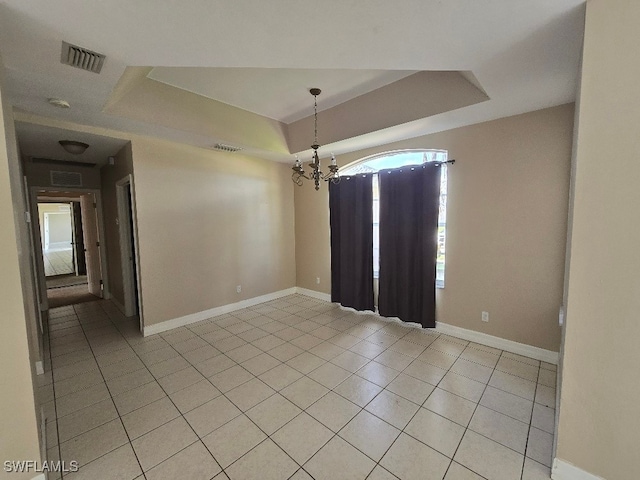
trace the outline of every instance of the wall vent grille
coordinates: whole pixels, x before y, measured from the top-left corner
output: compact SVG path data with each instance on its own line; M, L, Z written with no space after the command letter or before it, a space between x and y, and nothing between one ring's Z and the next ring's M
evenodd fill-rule
M62 187L82 187L83 184L82 179L82 174L77 172L57 171L50 171L50 180L51 186Z
M243 148L235 146L226 144L219 143L216 143L212 148L216 150L222 151L230 153L238 152L239 151Z
M62 44L61 59L61 63L95 73L100 73L106 58L105 55L100 54L89 50L63 41Z

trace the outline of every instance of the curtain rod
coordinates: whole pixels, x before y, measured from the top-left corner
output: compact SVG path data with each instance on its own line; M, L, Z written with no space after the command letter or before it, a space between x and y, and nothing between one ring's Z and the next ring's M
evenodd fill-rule
M449 160L441 162L433 162L436 166L440 166L446 164L453 164L457 161L454 159L450 160ZM428 161L427 163L429 163Z

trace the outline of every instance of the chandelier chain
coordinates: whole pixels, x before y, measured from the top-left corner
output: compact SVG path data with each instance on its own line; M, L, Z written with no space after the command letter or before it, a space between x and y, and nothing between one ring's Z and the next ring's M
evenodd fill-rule
M317 125L317 95L314 95L314 136L315 142L313 144L318 145L318 137L317 130L318 132Z

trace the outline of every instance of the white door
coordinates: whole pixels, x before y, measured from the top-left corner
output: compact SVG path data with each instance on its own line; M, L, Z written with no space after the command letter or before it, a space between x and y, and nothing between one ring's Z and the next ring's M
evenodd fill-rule
M92 294L102 298L102 286L101 263L96 204L94 194L83 194L80 198L85 253L87 272L88 289Z

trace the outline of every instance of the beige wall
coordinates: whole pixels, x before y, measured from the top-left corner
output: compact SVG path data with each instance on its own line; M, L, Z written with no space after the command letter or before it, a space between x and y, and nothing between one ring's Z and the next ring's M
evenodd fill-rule
M640 457L637 452L640 444L640 349L637 344L640 337L640 218L638 210L640 203L640 98L638 84L640 69L637 47L640 43L640 3L626 0L593 0L587 3L587 10L580 105L567 315L557 448L557 457L608 480L637 479L640 471Z
M76 124L62 120L17 113L16 120L71 130L131 140L137 210L141 285L141 300L145 326L296 286L293 190L289 166L247 156L240 153L228 154L108 129ZM237 284L243 285L241 294L236 293Z
M138 138L132 142L138 229L142 301L145 326L295 286L295 259L293 189L288 166L237 154L226 154L158 140ZM236 285L242 285L242 293L236 293Z
M71 214L69 203L60 204L52 203L38 203L39 224L42 226L41 239L43 246L45 241L44 230L44 213L54 213L55 215L49 217L49 231L50 243L63 242L67 243L69 248L71 248L72 235Z
M21 234L15 226L14 205L20 205L19 189L13 188L10 179L17 170L18 157L11 110L2 96L3 82L3 67L0 59L0 226L0 248L2 252L0 256L0 303L2 310L0 317L2 328L0 351L0 441L1 461L10 460L40 460L39 444L32 377L32 361L37 351L30 357L25 310L26 305L22 290L20 268L23 264L24 251L20 251L16 242ZM31 478L33 473L21 474L15 473L10 476L16 480Z
M569 104L526 114L461 128L341 156L339 164L344 165L373 154L392 150L425 148L446 149L457 163L449 169L446 287L437 291L438 321L554 351L559 349L558 311L562 303L564 264L573 118L573 105ZM330 293L330 265L327 185L317 193L309 183L295 190L297 286ZM481 311L489 311L490 323L481 322ZM316 285L316 277L321 277L321 285Z
M116 182L133 173L132 154L130 142L120 150L115 157L114 165L105 165L101 170L101 190L107 259L107 264L110 293L120 304L124 306L124 291L122 271L118 213L116 190Z

